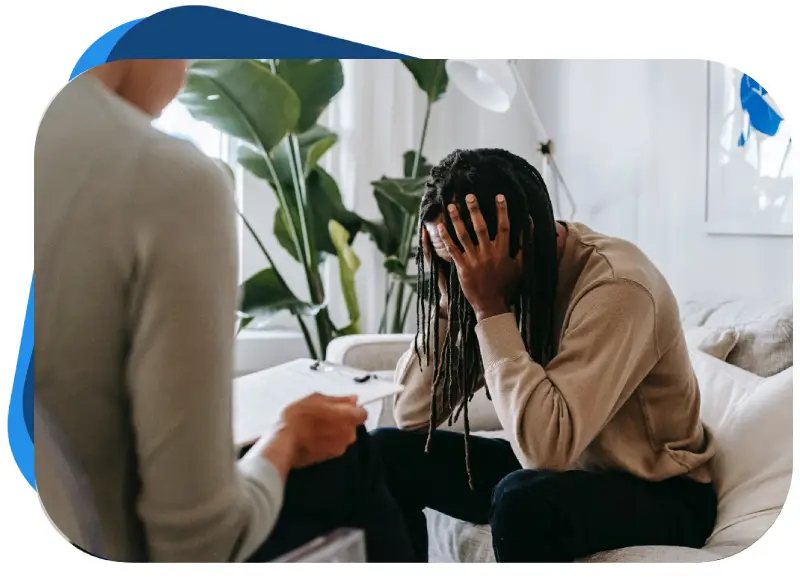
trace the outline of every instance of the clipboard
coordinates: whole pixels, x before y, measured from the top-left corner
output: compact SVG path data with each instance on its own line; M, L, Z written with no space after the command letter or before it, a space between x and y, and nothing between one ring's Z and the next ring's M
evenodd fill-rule
M306 358L292 361L275 367L236 378L233 387L233 433L235 446L240 447L250 444L272 429L279 419L281 413L287 406L316 392L331 396L357 396L359 405L363 406L402 392L404 387L396 383L380 379L368 372L340 365L335 365Z

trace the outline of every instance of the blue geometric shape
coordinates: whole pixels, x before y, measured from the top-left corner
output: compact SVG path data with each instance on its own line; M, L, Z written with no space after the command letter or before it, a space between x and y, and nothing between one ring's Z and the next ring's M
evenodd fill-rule
M142 20L121 37L108 56L109 61L135 58L176 59L328 58L352 58L375 59L401 58L406 56L373 47L209 6L183 6L165 10Z
M105 34L93 43L83 54L74 68L70 76L70 80L91 69L108 61L108 57L115 45L123 35L135 25L141 21L141 19L137 19L119 26Z
M776 135L783 119L771 105L764 98L768 93L765 88L748 75L743 74L740 83L739 97L742 110L748 114L748 121L736 144L742 148L750 137L752 130L771 137Z
M172 58L177 59L274 58L341 58L384 59L407 58L407 56L370 46L213 7L192 5L168 9L143 19L134 20L116 27L95 41L83 54L70 75L70 80L90 69L107 62L124 59ZM26 314L9 408L8 421L9 444L18 467L29 484L35 489L33 437L34 431L32 420L34 384L34 282L32 277Z
M34 283L32 278L17 364L9 407L7 424L10 447L18 467L29 484L35 489L34 461L32 412L33 396L33 376L34 314Z

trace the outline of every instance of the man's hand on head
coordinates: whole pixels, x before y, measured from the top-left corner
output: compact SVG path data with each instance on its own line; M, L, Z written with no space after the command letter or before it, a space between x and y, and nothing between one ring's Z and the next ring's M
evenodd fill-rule
M511 258L509 245L510 227L506 201L504 195L498 195L496 199L498 228L495 239L490 241L488 229L475 196L470 194L466 199L471 221L478 240L477 246L472 242L456 205L451 203L447 209L463 251L454 243L444 223L440 223L438 227L439 233L456 268L463 293L473 308L479 322L490 317L510 312L508 301L518 289L522 274L522 249L515 258Z

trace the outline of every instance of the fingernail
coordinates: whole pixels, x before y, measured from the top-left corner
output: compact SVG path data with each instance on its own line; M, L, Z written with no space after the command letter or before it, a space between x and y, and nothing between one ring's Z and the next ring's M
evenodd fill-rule
M449 213L453 213L453 214L457 212L457 209L455 205L453 204L449 204L448 209L451 212Z
M445 228L444 224L441 224L441 223L437 225L437 230L442 234L444 234L446 229Z
M500 194L498 194L496 198L497 202L501 203L505 201L505 199L504 195Z
M473 194L469 194L466 198L466 201L471 204L471 203L475 203L476 199L474 195Z

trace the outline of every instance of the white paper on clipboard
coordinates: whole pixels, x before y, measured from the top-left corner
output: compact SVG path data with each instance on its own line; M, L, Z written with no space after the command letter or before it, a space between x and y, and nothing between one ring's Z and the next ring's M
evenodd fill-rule
M234 379L233 400L233 433L235 446L241 446L256 440L276 424L282 410L290 404L316 392L332 396L357 396L359 405L366 405L403 391L403 386L389 381L371 378L359 383L355 379L367 376L368 372L337 365L333 365L308 359L299 359L282 365Z

